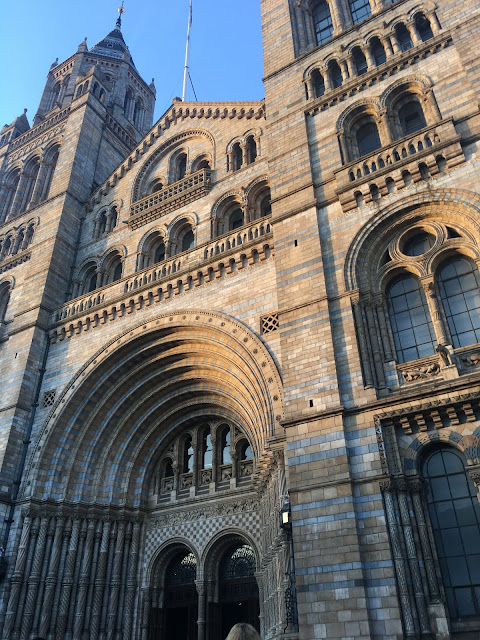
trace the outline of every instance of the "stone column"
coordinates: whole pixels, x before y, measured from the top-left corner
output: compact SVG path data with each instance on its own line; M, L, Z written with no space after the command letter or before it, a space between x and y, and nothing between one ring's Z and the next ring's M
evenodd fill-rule
M400 53L401 49L395 32L390 32L389 37L392 49L394 54Z
M431 632L425 596L423 589L422 578L420 571L419 562L407 498L407 489L405 481L399 481L397 485L397 490L398 500L405 544L412 583L421 632L421 635L428 636Z
M368 69L371 69L376 66L376 63L373 55L371 51L370 46L367 46L364 51L364 54L366 58L367 62Z
M96 524L94 520L89 520L88 525L86 539L83 552L82 563L80 571L79 584L77 593L75 614L74 621L74 640L81 640L83 630L90 576L91 565L92 559Z
M71 534L67 553L64 573L61 592L61 596L59 614L57 621L57 637L61 640L64 638L68 620L68 615L70 606L73 581L80 529L80 521L77 519L73 521Z
M333 0L330 2L328 4L332 20L333 28L333 37L341 33L343 29L343 22L338 3L338 0ZM348 24L344 26L348 29Z
M111 523L108 520L103 522L99 556L97 562L94 595L92 605L92 609L90 629L90 636L97 639L100 625L100 619L105 586L105 575L107 563L109 542L110 530Z
M378 386L380 388L385 388L386 384L382 356L378 337L375 326L375 320L373 310L373 305L372 301L368 301L364 306L370 339L370 343L373 354L373 362L376 374Z
M20 177L10 209L7 220L15 217L19 213L20 213L23 207L25 194L30 178L26 173L24 169L20 172Z
M363 370L365 378L365 387L375 387L372 367L372 363L370 355L370 348L365 330L362 311L362 307L360 301L359 296L356 296L351 299L355 323L359 340L360 356L363 366Z
M344 62L345 63L348 75L351 78L355 76L356 74L356 70L353 63L353 58L350 54L349 56L347 56Z
M19 601L24 575L30 541L30 533L32 525L32 519L28 512L24 519L21 537L14 571L11 580L11 589L10 596L4 621L3 636L3 640L11 640L13 630L18 610Z
M103 286L104 280L104 273L102 270L98 269L97 272L96 289L100 288Z
M114 216L113 215L112 211L110 211L107 213L106 220L106 231L107 233L111 232L112 228L112 221Z
M204 580L195 580L196 587L198 596L198 618L197 622L198 630L197 640L206 640L206 585Z
M430 14L429 12L426 17L427 17L430 23L430 26L435 37L439 32L440 32L441 28L438 18L435 12L433 10Z
M341 60L340 62L340 66L342 74L343 82L345 82L349 77L349 69L346 60Z
M306 84L308 97L310 99L312 99L316 97L314 85L311 74L309 75L306 80Z
M32 626L35 609L36 600L38 596L38 590L43 562L49 519L47 516L43 516L40 522L32 567L28 581L28 585L26 598L21 629L21 636L22 640L27 640Z
M442 309L438 297L434 280L432 276L430 276L421 279L422 286L423 286L431 317L438 343L443 345L450 344L451 341L446 332L443 320Z
M39 630L39 636L45 639L49 630L55 592L58 579L58 571L62 544L63 532L66 520L62 517L57 518L48 571L46 579L44 599L41 616Z
M133 526L132 538L129 555L127 588L124 609L125 613L123 631L123 640L131 640L132 636L133 611L135 594L137 586L137 568L141 526L140 522L135 522Z
M125 522L119 522L117 531L112 575L110 596L108 608L107 635L107 640L114 640L115 636L117 612L119 602L119 598L121 583L121 573L123 557L123 551L125 527Z
M379 38L384 48L386 56L387 59L394 54L394 48L393 50L392 44L389 37L387 36Z
M415 22L414 21L406 25L406 26L408 30L411 35L412 41L412 43L414 46L422 42L421 38L418 33Z
M390 361L394 360L395 349L392 337L390 334L389 327L387 326L386 315L387 314L384 296L381 295L375 298L374 302L376 310L376 314L378 319L382 341L385 360Z
M297 30L297 34L300 52L306 51L307 47L307 34L305 31L305 9L303 9L302 5L298 4L295 7L295 15Z
M404 559L403 557L400 527L397 520L392 483L388 482L381 487L384 495L387 524L390 535L394 565L396 574L398 593L402 611L405 634L405 638L416 639L416 634L414 620L410 602L410 597L408 591L408 585Z
M42 159L34 187L31 199L30 200L30 205L34 206L41 201L45 184L45 181L47 177L49 168L48 164L45 159Z
M0 195L0 223L3 223L8 213L15 194L15 189L6 185L4 185L1 190Z

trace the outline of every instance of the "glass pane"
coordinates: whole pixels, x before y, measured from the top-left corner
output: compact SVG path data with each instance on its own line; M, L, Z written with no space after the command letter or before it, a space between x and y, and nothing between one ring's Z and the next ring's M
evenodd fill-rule
M464 588L460 589L455 589L455 595L458 609L458 613L459 617L466 617L475 615L476 612L474 603L472 590L469 588Z
M448 480L451 492L456 497L465 497L470 495L466 477L465 474L460 475L456 475L450 476Z
M450 497L450 490L447 478L443 477L437 477L439 478L434 478L430 481L432 489L433 495L433 499L437 501L442 500L448 500Z
M371 15L370 5L368 0L349 0L349 3L353 21L354 25L367 18Z
M457 524L454 510L452 501L446 501L442 502L436 503L436 511L438 520L438 524L440 528L448 528Z
M316 34L317 44L321 44L331 38L333 31L333 25L328 5L326 1L316 2L313 8L312 14L315 31Z
M464 550L466 554L478 554L480 551L480 531L478 525L462 527L461 532L461 536ZM470 562L469 566L472 577L474 572L477 578L472 581L480 583L480 563L479 565L480 556L477 555L475 561Z
M470 584L470 579L466 561L464 557L455 556L447 559L447 563L449 571L452 586L462 586Z
M251 546L247 545L240 545L230 550L223 558L220 567L220 580L229 580L253 577L256 570L256 560L254 552Z
M456 500L454 505L458 524L460 526L464 526L477 524L477 517L475 511L472 506L472 498L464 498Z
M181 552L171 561L167 569L165 582L167 586L180 586L194 584L196 577L196 572L197 564L196 559L193 553Z

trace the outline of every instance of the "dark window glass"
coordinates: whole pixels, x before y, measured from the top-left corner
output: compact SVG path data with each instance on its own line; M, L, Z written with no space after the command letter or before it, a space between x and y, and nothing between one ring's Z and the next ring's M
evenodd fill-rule
M183 469L183 473L193 472L194 451L192 444L192 439L189 435L184 444L184 452Z
M165 579L166 586L184 586L194 584L196 577L197 564L196 559L193 553L181 552L172 559L168 566Z
M115 267L113 272L113 276L112 281L114 282L119 280L122 276L122 263L120 262L118 262Z
M369 122L359 127L356 136L359 155L362 156L372 152L381 147L381 144L377 127L374 122Z
M334 88L340 87L343 82L343 78L342 73L340 67L337 62L330 63L330 74L332 86Z
M89 276L87 288L87 292L91 292L96 289L97 275L95 272Z
M415 101L411 101L401 107L398 113L404 136L408 135L425 127L426 125L424 114L421 105Z
M446 592L450 616L456 619L480 615L480 513L475 487L465 471L465 460L460 452L449 448L442 448L434 451L428 456L423 465L423 473L426 483L428 509L430 513L444 587Z
M417 31L421 38L424 42L434 37L429 20L425 16L424 14L418 14L415 19L415 23Z
M165 468L164 475L165 478L173 477L174 476L173 465L172 467L172 462L171 460L167 460L165 464Z
M412 237L406 242L402 252L408 256L419 256L424 254L432 247L434 243L434 239L429 233L425 232L420 232Z
M229 229L232 230L236 229L244 225L244 217L243 212L241 209L237 209L230 215L229 224Z
M385 50L382 44L378 38L373 38L371 45L371 49L375 62L377 66L384 63L386 60L386 55Z
M182 241L182 251L186 251L193 248L194 246L194 235L192 230L188 230L184 235Z
M254 163L257 157L257 146L255 140L253 136L249 136L247 139L247 164Z
M271 214L271 196L269 191L268 195L263 198L261 202L260 208L261 216L263 217Z
M162 262L165 258L165 246L163 242L161 242L156 248L154 254L154 263Z
M408 30L404 24L399 24L395 30L398 43L402 52L405 52L413 46L410 34Z
M234 160L233 158L234 165L233 170L237 170L241 168L243 163L243 153L240 144L236 143L233 148L233 152Z
M245 460L249 460L253 458L253 454L249 443L245 440L245 441L241 442L239 450L240 454L240 459L241 461Z
M480 342L480 294L479 290L480 280L477 268L468 260L464 258L456 258L449 261L441 267L438 273L438 282L441 297L452 339L454 348L466 346Z
M187 158L186 154L181 154L177 160L177 175L175 179L180 180L184 178L186 174L187 164Z
M255 554L251 546L246 544L242 545L237 545L229 550L222 559L220 566L220 580L231 580L254 577L256 569L256 561Z
M434 354L434 345L436 340L424 292L418 280L411 275L404 275L394 280L387 291L387 301L389 314L398 360L401 363L429 356Z
M370 16L371 12L370 5L368 0L349 0L349 4L352 17L353 23L356 24L364 20Z
M367 72L368 68L367 63L365 56L359 47L354 49L353 56L356 71L357 75L361 75Z
M316 2L313 8L312 13L313 20L317 43L319 45L331 38L333 33L333 25L329 7L326 1Z
M315 70L312 74L315 96L316 98L323 96L325 92L325 86L324 79L321 73Z

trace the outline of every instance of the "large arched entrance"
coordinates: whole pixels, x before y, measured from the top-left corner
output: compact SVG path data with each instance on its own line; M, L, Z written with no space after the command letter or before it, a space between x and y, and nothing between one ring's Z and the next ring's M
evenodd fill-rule
M170 547L164 552L160 558L153 576L152 595L149 624L148 640L197 640L198 599L195 582L197 574L197 560L195 554L186 546L177 544Z
M260 612L259 603L259 592L255 574L257 566L257 561L255 551L249 543L240 537L226 537L211 550L207 562L207 573L210 573L210 587L208 591L207 624L207 639L212 640L224 640L232 626L239 622L247 622L260 631L259 616Z

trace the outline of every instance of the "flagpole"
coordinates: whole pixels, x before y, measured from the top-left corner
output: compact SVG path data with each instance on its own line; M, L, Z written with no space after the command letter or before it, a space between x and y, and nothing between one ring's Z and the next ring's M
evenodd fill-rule
M189 14L187 36L185 62L182 97L182 101L185 102L187 95L187 88L189 68L190 41L190 36L192 21L192 0L190 0L189 9Z

